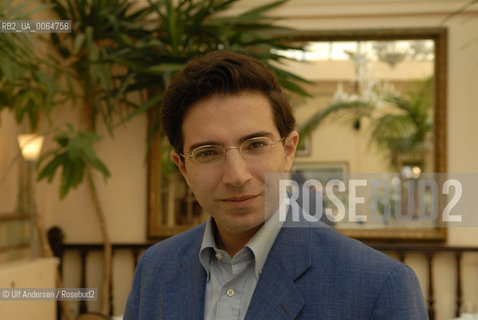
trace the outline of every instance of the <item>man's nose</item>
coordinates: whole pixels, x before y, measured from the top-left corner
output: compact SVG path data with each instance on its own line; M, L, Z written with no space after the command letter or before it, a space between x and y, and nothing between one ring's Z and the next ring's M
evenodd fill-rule
M223 183L236 187L243 186L246 182L250 180L251 176L248 165L242 156L238 148L231 148L226 151L225 158L223 165Z

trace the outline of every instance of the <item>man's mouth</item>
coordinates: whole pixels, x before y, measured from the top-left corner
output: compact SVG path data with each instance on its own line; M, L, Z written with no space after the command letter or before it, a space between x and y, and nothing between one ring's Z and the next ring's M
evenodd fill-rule
M237 196L225 198L221 200L223 202L229 205L237 207L247 206L251 204L259 196L257 195L244 195L242 196Z

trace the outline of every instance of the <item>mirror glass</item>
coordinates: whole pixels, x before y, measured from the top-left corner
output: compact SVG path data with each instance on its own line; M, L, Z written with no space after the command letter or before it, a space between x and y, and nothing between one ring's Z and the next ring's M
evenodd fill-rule
M307 87L311 97L294 101L299 130L308 129L302 137L308 142L301 145L298 161L335 162L346 163L350 171L360 173L383 172L412 169L434 173L433 152L433 115L434 42L428 38L423 40L357 41L311 41L306 43L307 52L289 51L285 53L301 62L290 63L290 70L299 74L311 82Z
M294 97L292 101L298 123L297 128L301 135L301 142L293 169L299 177L314 179L314 173L327 174L331 177L349 177L353 179L386 174L391 184L401 184L402 215L411 199L408 186L419 178L430 177L429 173L446 172L446 30L429 30L358 31L312 32L291 38L291 42L306 46L306 51L287 50L282 53L299 61L287 62L288 68L311 82L305 86L311 97ZM446 238L445 230L439 221L412 221L417 227L413 229L398 222L397 213L392 211L381 226L356 223L336 223L335 228L348 235L365 240L423 240L440 241ZM329 205L324 197L324 208ZM365 211L370 214L368 206Z

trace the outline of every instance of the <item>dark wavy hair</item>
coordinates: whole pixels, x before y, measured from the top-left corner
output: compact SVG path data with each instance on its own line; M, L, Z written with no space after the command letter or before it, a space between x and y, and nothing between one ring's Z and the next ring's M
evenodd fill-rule
M193 104L216 94L235 94L246 91L253 91L262 93L269 99L272 109L275 124L281 136L285 137L294 129L295 121L287 96L285 95L271 69L264 63L248 55L227 51L214 51L203 56L192 60L175 76L167 89L163 98L161 113L161 122L170 143L177 153L183 153L182 123L186 112Z

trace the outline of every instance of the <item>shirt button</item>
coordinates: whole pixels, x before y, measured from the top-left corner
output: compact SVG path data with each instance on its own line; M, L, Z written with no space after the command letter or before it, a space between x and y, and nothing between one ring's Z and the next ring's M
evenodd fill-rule
M229 288L226 292L227 296L232 297L235 293L235 291L231 288Z
M215 255L218 260L221 260L222 258L222 257L221 253L216 253L216 255Z

